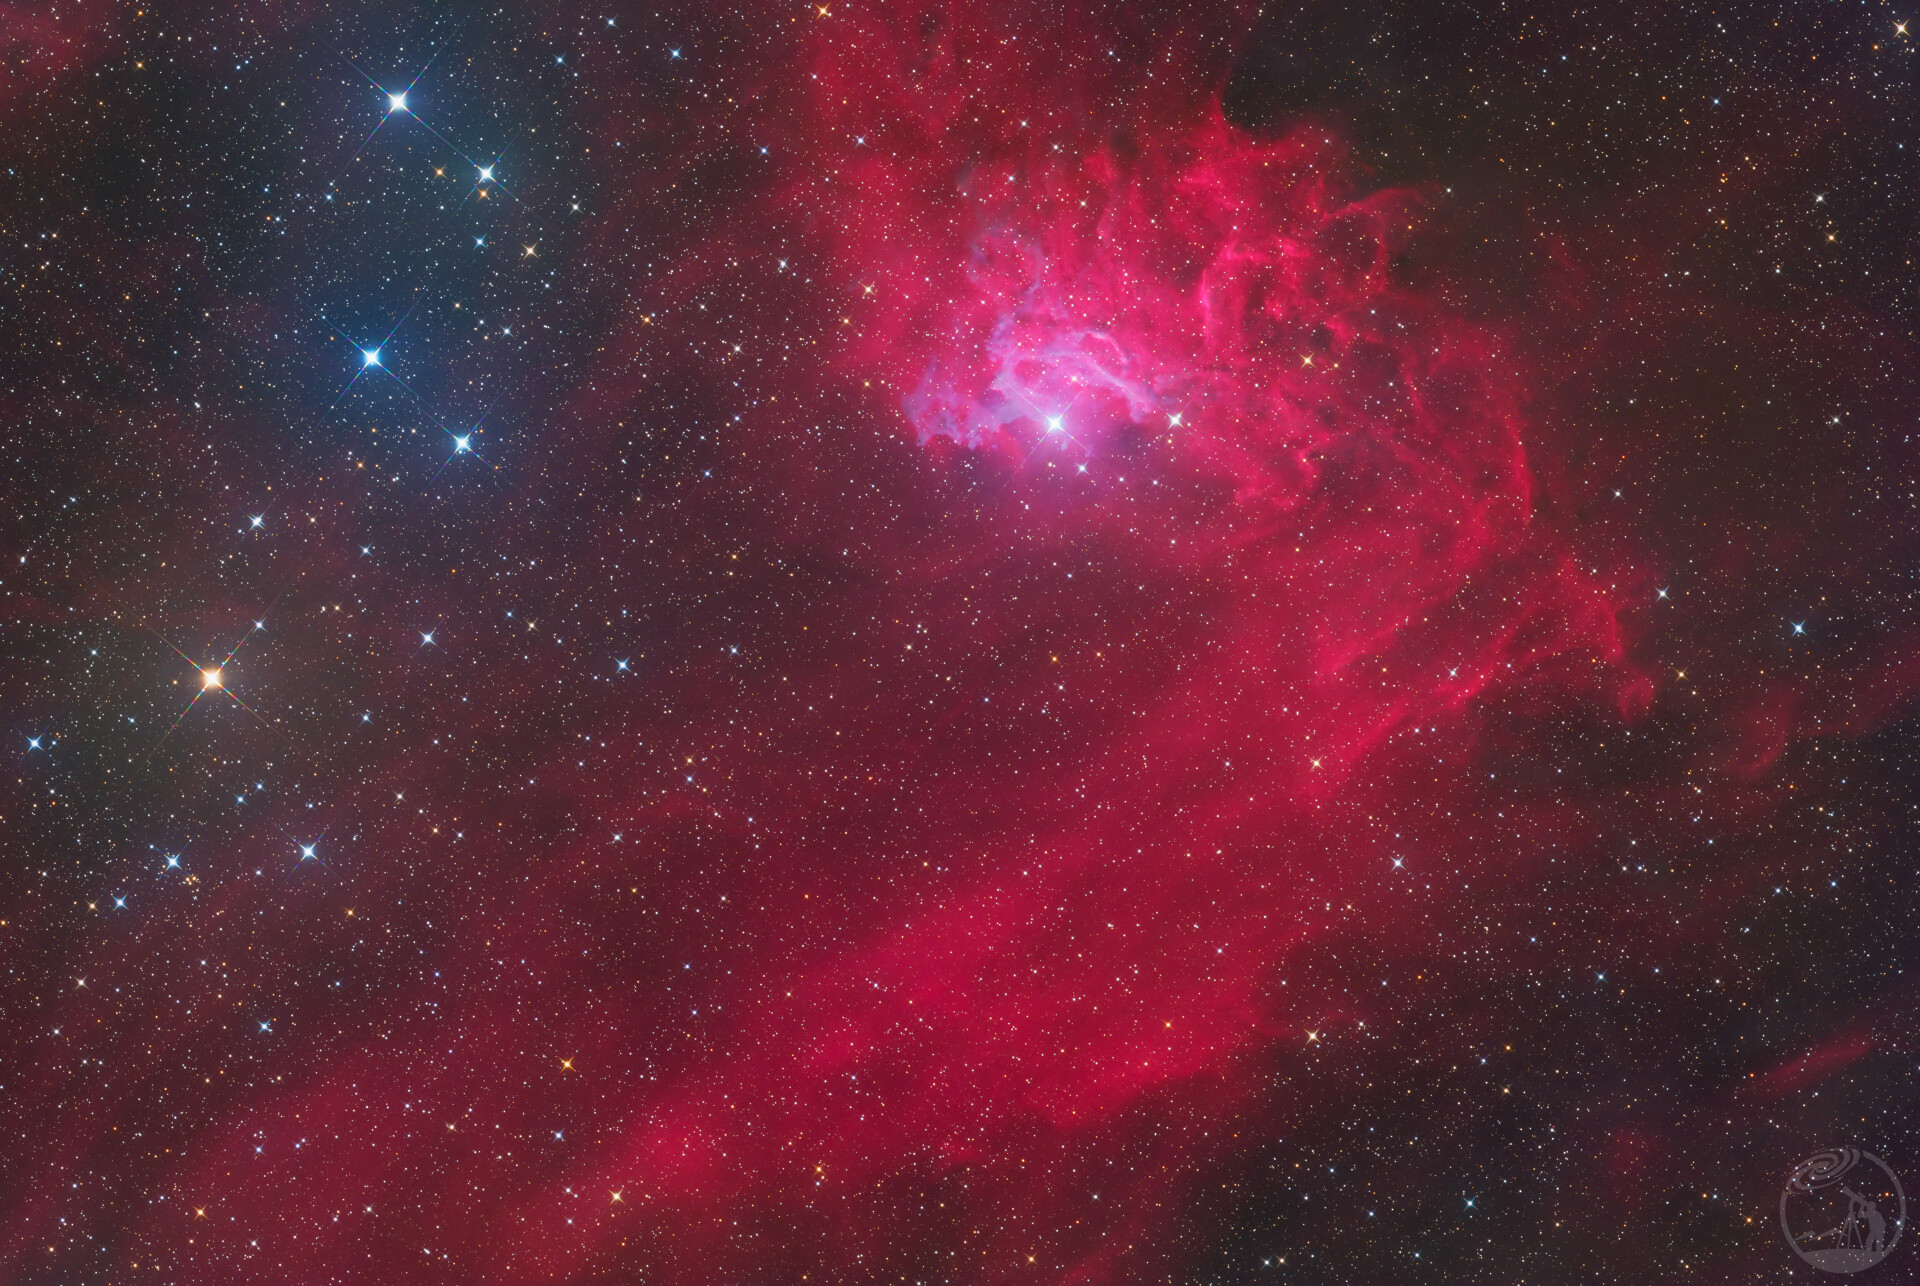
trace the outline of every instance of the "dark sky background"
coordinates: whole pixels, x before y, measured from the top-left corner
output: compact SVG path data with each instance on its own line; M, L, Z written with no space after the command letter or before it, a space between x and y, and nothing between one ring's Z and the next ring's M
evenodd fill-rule
M1778 1229L1785 1176L1816 1150L1857 1145L1917 1174L1915 702L1920 661L1914 13L1885 4L1432 4L208 5L33 1L0 7L0 731L10 767L0 799L0 1282L1421 1283L1813 1281ZM1864 1281L1911 1279L1910 1241Z

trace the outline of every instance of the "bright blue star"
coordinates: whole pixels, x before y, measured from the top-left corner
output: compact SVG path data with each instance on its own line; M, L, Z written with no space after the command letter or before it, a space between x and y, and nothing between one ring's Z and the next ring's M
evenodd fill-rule
M365 366L371 367L380 365L381 358L380 349L367 349L362 351Z
M1803 636L1805 632L1806 621L1792 623L1792 631L1795 636Z

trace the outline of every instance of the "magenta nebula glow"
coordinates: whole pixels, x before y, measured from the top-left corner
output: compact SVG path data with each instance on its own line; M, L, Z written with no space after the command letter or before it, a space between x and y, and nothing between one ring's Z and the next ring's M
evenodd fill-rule
M1699 15L1585 14L1576 36L1450 3L1439 18L1357 6L912 4L601 11L47 6L0 14L12 312L0 673L19 764L0 804L8 1157L0 1166L0 1282L1019 1283L1754 1280L1786 1260L1769 1202L1804 1155L1855 1144L1912 1167L1912 722L1915 668L1910 161L1846 151L1910 124L1904 28L1848 14L1739 33L1740 74L1697 63Z

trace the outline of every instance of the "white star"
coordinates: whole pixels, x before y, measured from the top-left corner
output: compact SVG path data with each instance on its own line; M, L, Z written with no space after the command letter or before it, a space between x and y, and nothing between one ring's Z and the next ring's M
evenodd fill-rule
M380 365L381 359L380 349L367 349L363 351L364 366L371 367Z
M404 91L397 94L388 94L390 111L407 111L407 95Z
M1063 426L1063 416L1047 416L1046 421L1048 432L1060 432Z

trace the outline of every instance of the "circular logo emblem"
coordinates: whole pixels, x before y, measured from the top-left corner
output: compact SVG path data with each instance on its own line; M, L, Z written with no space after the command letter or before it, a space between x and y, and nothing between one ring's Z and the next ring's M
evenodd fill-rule
M1840 1275L1858 1272L1882 1262L1898 1244L1906 1219L1906 1199L1897 1175L1878 1157L1854 1147L1821 1152L1795 1167L1781 1196L1782 1232L1797 1255L1815 1268Z

